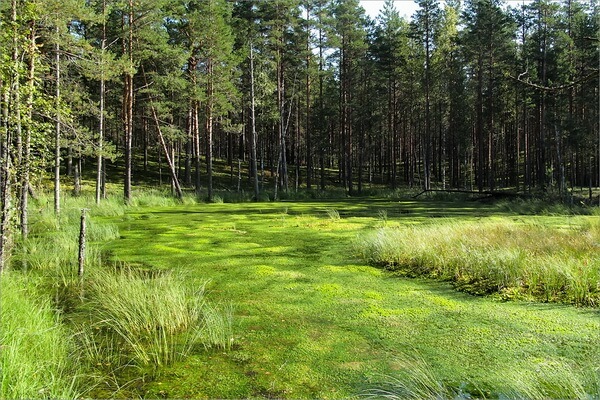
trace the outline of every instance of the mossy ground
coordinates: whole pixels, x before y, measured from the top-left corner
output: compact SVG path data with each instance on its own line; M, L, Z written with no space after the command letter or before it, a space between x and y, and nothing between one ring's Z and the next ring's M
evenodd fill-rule
M120 224L121 238L104 245L116 259L153 268L177 270L185 275L190 285L201 285L209 278L208 296L212 302L232 303L235 309L234 345L230 351L198 351L185 361L163 370L151 380L122 391L117 396L139 395L151 398L225 398L260 397L293 398L346 398L378 385L399 368L406 354L422 357L445 384L492 396L508 391L515 376L529 374L548 364L565 364L577 373L600 366L600 317L598 310L551 304L507 302L455 292L449 284L427 280L398 278L376 268L365 265L352 254L352 244L357 235L383 225L428 223L440 220L506 218L516 220L535 220L539 223L557 226L582 223L588 217L542 216L517 216L485 204L430 201L399 202L365 199L336 201L185 205L161 208L139 208L127 213ZM331 208L339 212L339 220L331 214Z

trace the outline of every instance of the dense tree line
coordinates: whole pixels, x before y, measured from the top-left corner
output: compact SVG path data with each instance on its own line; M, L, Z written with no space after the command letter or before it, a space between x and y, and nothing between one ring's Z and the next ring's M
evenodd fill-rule
M509 7L498 0L417 0L419 9L407 22L388 0L376 20L368 19L356 0L9 0L0 3L0 192L2 200L0 254L8 247L10 226L16 226L25 238L28 232L28 199L41 179L53 176L55 212L60 213L61 182L72 181L77 192L83 162L95 166L97 203L104 197L108 165L121 170L125 201L129 201L137 175L159 167L168 169L174 193L179 197L186 187L211 200L214 192L213 160L224 160L232 169L242 167L256 198L267 189L274 196L301 188L325 190L328 185L341 185L352 195L372 183L389 187L458 188L481 191L508 188L564 194L571 187L600 187L599 44L599 4L592 0L536 1Z

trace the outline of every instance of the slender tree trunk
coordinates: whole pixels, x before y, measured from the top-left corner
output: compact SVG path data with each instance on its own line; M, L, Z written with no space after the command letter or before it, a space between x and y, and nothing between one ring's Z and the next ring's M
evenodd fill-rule
M305 85L306 107L306 126L305 130L306 140L306 186L307 190L311 190L312 186L313 165L312 158L312 131L310 121L311 114L310 95L310 64L312 52L310 46L310 40L311 30L309 26L306 33L307 34L306 61L306 81ZM310 1L306 1L306 20L310 22L310 14L311 10L310 5Z
M430 56L430 40L429 13L426 18L426 25L425 27L426 37L425 79L425 138L424 161L424 186L425 190L429 190L431 187L431 163L432 149L431 118L430 91L431 93Z
M99 204L102 196L103 161L104 119L105 97L105 67L104 63L106 44L106 0L103 0L102 5L102 16L103 20L102 25L101 52L101 58L100 97L99 122L98 129L99 127L98 147L97 162L96 179L95 198L96 204Z
M253 46L251 42L250 47L250 68L251 90L251 120L252 130L250 138L251 144L250 143L251 153L251 174L253 178L254 196L255 201L259 201L259 183L257 165L257 137L256 126L255 103L255 88L254 65L254 59Z
M201 180L200 159L201 155L200 148L200 141L199 118L199 107L198 102L194 100L192 109L193 113L193 126L194 146L195 152L194 156L195 180L195 188L196 196L199 197L201 188Z
M478 190L482 193L484 182L484 147L485 149L483 137L484 136L483 127L483 117L484 119L483 110L483 55L479 53L478 57L477 78L476 119L475 136L477 144L477 182Z
M131 201L132 179L132 147L133 125L133 101L134 103L133 72L130 70L133 69L133 23L134 19L133 0L129 0L128 18L127 25L127 41L123 43L123 52L127 54L129 70L125 72L124 76L123 109L124 141L124 155L125 161L124 184L124 200L127 204ZM125 21L122 22L125 26Z
M206 111L206 122L207 144L207 177L208 201L213 202L213 149L214 145L213 140L213 104L214 98L213 83L214 75L212 60L208 59L207 62L207 77L208 79L206 91L207 96L205 113Z
M26 103L27 113L27 123L25 131L23 161L22 165L20 210L21 212L21 234L24 240L27 238L29 232L28 215L28 210L30 183L30 164L31 142L33 123L33 108L35 80L35 66L37 54L35 20L31 24L29 48L29 64L27 82L28 91Z
M0 205L1 209L0 222L0 275L6 268L6 261L8 254L9 232L10 211L11 207L10 184L11 176L10 172L11 168L9 149L11 141L11 129L9 126L9 109L8 105L11 100L9 100L9 94L12 89L12 84L11 89L7 90L4 96L3 102L4 106L2 110L3 121L2 128L2 135L0 139L2 143L0 147Z

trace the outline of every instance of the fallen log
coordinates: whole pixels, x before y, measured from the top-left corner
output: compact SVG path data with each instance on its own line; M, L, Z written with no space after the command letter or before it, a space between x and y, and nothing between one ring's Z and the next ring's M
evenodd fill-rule
M478 199L494 197L502 198L506 197L519 198L530 198L533 196L531 194L519 193L515 192L503 191L479 191L459 189L426 189L411 198L416 198L426 193L456 193L477 195L482 196Z

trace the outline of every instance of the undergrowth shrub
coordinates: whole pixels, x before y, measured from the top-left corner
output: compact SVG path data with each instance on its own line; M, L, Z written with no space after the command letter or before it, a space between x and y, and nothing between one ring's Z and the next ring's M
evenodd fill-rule
M74 351L74 344L66 327L60 323L49 299L39 295L36 286L37 280L32 277L13 272L3 273L0 286L0 399L49 398L64 399L81 397L76 384L80 372Z
M355 244L356 253L369 263L387 268L407 276L425 276L453 281L459 289L476 294L498 293L506 298L518 296L532 297L544 301L559 301L591 306L597 305L600 301L600 222L590 222L579 227L557 229L535 224L520 224L509 222L489 222L485 223L443 223L431 225L380 229L358 240Z

